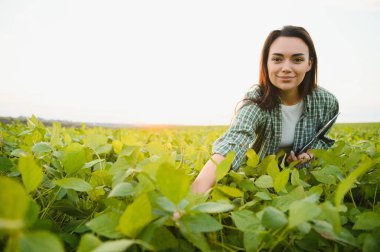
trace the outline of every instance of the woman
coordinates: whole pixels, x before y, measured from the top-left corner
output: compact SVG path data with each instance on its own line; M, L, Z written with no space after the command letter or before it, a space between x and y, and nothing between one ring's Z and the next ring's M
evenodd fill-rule
M253 148L261 159L282 149L288 152L287 163L298 160L302 165L310 161L313 157L309 150L296 155L294 150L298 150L304 145L332 118L338 113L338 100L326 90L317 86L317 56L311 37L303 27L286 26L279 30L275 30L270 33L263 46L260 65L260 74L259 85L253 87L246 95L243 106L239 110L228 131L213 143L212 158L216 164L211 159L207 162L192 185L193 193L204 193L215 184L215 171L217 166L231 150L235 151L235 157L231 168L235 170L239 168L249 148ZM333 140L324 136L312 145L310 149L327 149L333 145Z

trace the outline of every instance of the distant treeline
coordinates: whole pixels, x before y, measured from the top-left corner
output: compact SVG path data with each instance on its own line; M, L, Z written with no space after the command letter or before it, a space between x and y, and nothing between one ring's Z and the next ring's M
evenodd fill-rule
M53 120L41 118L37 117L38 120L42 122L45 126L52 126L53 123L56 122L60 123L62 127L73 127L80 128L84 124L88 127L94 127L115 128L129 128L138 127L138 125L126 124L101 123L80 122L76 122L64 120ZM21 117L21 116L16 118L12 117L0 117L0 122L7 124L9 123L16 122L27 123L28 118L26 117Z

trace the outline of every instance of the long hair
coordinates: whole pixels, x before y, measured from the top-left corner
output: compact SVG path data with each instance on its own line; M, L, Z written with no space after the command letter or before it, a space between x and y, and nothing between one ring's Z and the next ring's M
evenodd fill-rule
M279 37L296 37L304 41L308 48L309 52L309 58L312 62L311 68L305 75L304 79L298 87L300 98L304 98L306 95L311 94L313 90L317 88L317 68L318 64L316 52L313 42L308 32L304 28L295 26L285 26L280 30L275 30L270 33L266 39L261 54L259 76L260 98L255 100L247 97L243 98L243 106L252 103L256 103L261 109L270 110L276 107L279 102L279 90L271 82L269 78L267 62L268 62L269 50L273 42Z

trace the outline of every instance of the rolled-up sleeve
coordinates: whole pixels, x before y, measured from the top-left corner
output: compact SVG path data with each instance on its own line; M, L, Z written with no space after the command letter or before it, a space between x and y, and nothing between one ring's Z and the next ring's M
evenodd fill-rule
M245 106L240 109L235 117L233 122L228 130L220 137L214 142L212 149L212 154L220 154L225 156L233 150L235 153L235 157L231 165L232 169L236 170L240 167L243 160L250 145L256 137L255 132L260 119L260 115L261 109L255 104L251 104Z

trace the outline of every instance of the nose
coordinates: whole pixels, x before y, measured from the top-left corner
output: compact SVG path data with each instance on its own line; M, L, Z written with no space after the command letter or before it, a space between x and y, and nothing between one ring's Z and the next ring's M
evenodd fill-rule
M281 71L287 73L291 72L291 63L287 60L286 59L283 63Z

